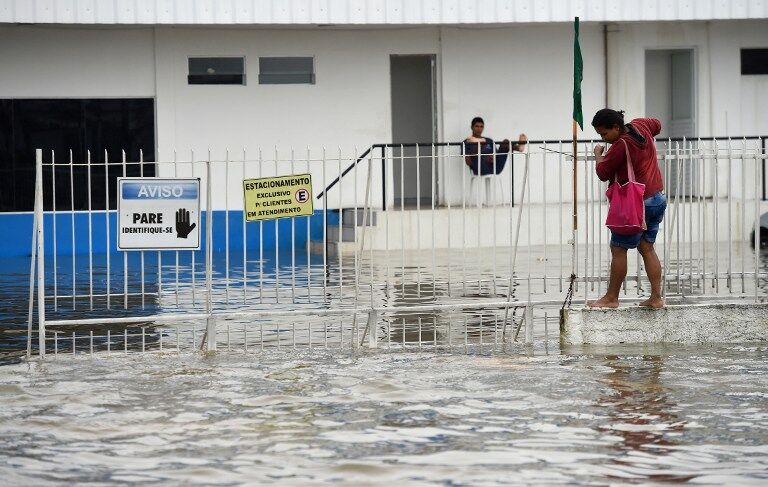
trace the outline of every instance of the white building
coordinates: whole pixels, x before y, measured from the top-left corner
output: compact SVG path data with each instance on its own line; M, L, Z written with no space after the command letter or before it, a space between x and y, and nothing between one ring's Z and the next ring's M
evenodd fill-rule
M157 160L172 160L174 150L223 158L226 149L255 158L257 148L289 158L290 151L337 154L339 147L347 159L376 143L461 140L468 134L471 117L484 116L487 134L499 139L525 132L532 139L569 139L571 123L573 16L581 17L581 46L584 58L583 103L587 137L592 136L589 120L596 109L606 106L625 109L630 117L648 114L662 119L666 136L768 135L768 2L761 0L638 0L630 2L591 0L545 2L529 0L109 0L0 0L0 171L0 211L31 211L33 147L91 149L97 154L120 145L143 149ZM227 61L234 67L232 84L190 84L195 79L205 79L212 61L197 58L242 58L242 72L237 72L238 61ZM355 205L355 194L344 192L342 206ZM215 197L215 208L223 208L223 191ZM242 196L233 194L229 206L236 207ZM279 74L292 65L295 75ZM465 168L459 165L450 169L459 175ZM25 230L30 222L18 220Z

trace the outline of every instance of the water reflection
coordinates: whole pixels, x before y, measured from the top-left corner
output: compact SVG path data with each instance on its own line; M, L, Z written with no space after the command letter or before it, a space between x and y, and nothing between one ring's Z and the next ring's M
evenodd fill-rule
M631 454L634 451L642 451L656 455L664 455L671 451L667 448L679 443L674 438L685 430L685 421L681 420L676 413L680 408L670 399L671 391L663 382L664 357L659 355L647 355L642 357L641 361L627 359L617 355L605 356L605 366L610 369L600 381L608 386L606 393L597 400L598 407L605 410L610 423L597 428L621 437L621 443L616 443L615 448L620 451L631 453L628 457L619 457L612 460L616 465L629 466L634 465L635 461ZM646 476L649 480L661 482L686 482L696 475L681 475L670 473L651 473Z

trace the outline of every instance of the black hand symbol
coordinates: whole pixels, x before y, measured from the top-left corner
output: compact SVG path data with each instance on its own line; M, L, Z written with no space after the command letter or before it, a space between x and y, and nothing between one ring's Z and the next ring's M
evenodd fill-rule
M191 231L196 227L196 223L189 224L190 216L190 212L185 209L179 209L176 213L176 217L175 226L178 239L179 238L187 238Z

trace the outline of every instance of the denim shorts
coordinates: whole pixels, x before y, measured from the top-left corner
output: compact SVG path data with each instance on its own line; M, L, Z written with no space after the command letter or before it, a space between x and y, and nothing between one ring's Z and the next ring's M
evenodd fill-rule
M632 249L637 248L642 238L652 244L655 242L661 221L662 222L667 203L665 195L661 192L658 192L652 196L644 199L646 231L632 235L621 235L611 232L611 246L621 247L627 249Z

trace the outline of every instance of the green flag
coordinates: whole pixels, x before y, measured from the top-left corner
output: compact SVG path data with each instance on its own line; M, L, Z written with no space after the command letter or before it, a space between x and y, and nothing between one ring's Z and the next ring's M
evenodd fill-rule
M573 98L573 118L583 131L583 118L581 98L581 83L583 79L583 61L579 41L579 17L575 17L574 28L574 75Z

